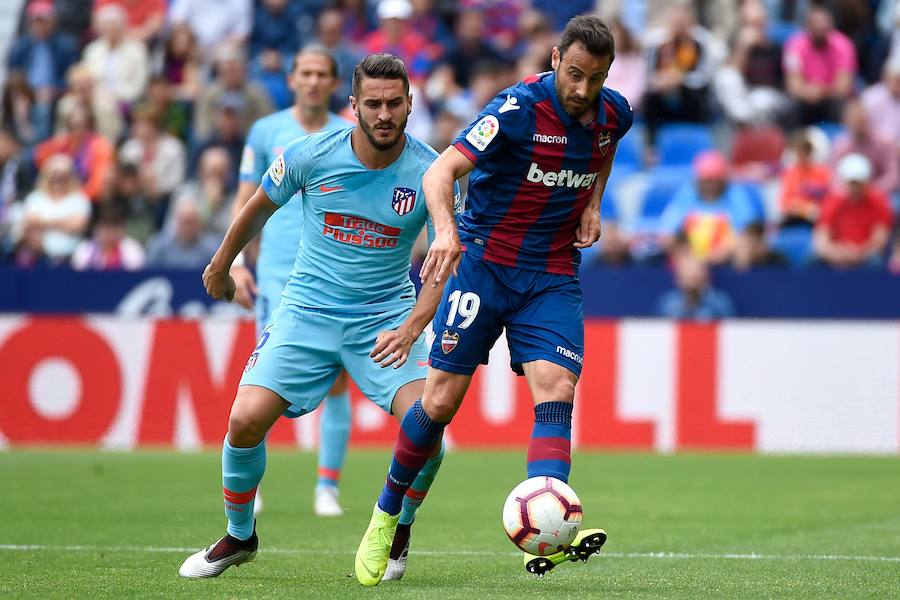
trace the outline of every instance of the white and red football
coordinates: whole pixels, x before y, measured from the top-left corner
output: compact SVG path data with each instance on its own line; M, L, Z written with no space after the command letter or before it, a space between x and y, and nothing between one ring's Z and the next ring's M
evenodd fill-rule
M572 543L581 526L583 514L581 503L576 493L565 483L555 478L542 476L528 479L516 486L508 496L503 509L503 525L510 540L522 550L533 555L544 556L564 550Z

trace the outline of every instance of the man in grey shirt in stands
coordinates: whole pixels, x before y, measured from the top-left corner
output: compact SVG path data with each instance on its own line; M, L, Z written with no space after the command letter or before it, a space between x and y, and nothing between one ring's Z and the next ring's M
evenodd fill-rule
M146 267L153 268L188 269L202 270L216 251L221 240L214 234L207 231L196 202L191 197L183 196L174 205L174 227L167 231L162 231L151 238L148 244Z

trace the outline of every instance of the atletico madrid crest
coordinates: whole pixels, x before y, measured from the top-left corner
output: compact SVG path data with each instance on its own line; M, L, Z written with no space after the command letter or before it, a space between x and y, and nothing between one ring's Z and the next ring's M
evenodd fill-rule
M392 209L400 216L404 216L413 210L415 206L416 191L412 189L403 187L395 187L393 191L392 202Z
M459 334L456 332L452 332L446 329L443 333L441 340L441 348L444 354L448 354L455 349L459 342Z

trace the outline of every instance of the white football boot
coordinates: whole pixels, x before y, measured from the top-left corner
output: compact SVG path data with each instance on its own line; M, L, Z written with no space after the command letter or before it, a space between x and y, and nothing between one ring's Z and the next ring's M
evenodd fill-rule
M315 489L314 502L314 512L317 516L326 517L335 517L342 516L344 512L338 501L339 489L333 486L318 485Z
M179 575L188 578L204 578L217 577L228 568L252 561L256 556L258 548L258 538L254 527L253 535L248 540L240 540L229 535L225 536L207 548L190 556L184 561L179 569Z

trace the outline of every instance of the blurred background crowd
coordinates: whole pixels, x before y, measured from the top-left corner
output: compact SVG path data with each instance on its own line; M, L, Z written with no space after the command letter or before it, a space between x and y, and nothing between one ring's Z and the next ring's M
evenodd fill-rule
M900 0L596 0L5 0L0 11L0 62L5 63L0 110L0 262L24 269L38 266L84 270L203 269L227 229L245 135L252 121L294 103L285 76L298 49L313 42L329 48L338 62L341 82L331 100L332 110L352 119L347 102L353 65L367 53L389 51L405 59L413 81L414 111L407 130L441 152L499 90L531 74L549 69L550 51L571 15L594 12L608 21L616 39L617 55L606 84L628 98L636 113L635 126L620 144L603 204L603 241L584 255L584 262L625 268L646 263L673 263L681 289L708 288L708 266L789 268L887 269L900 275L900 239L893 221L900 201ZM705 300L714 314L728 315L727 299L709 292ZM684 294L661 300L660 311L677 316Z

